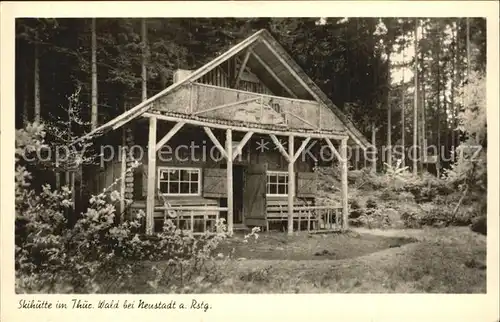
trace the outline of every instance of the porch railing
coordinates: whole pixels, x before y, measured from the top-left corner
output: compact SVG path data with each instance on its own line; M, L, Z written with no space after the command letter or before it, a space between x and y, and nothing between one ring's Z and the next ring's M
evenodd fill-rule
M190 232L194 234L217 233L216 223L220 220L220 212L227 211L227 207L201 206L157 206L154 211L162 211L164 216L154 216L157 218L170 219L175 223L176 227L184 232Z
M305 223L305 229L310 232L313 231L320 231L337 230L341 228L342 208L340 205L334 205L330 206L294 206L293 220L294 222L294 230L301 231L304 223ZM267 209L267 230L269 230L269 223L276 222L286 222L288 219L288 210L287 206L277 205Z

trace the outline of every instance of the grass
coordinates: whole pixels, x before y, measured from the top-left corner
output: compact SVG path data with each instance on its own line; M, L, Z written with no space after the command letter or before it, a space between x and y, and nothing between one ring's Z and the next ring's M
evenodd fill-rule
M219 288L223 292L296 292L381 293L486 293L486 272L485 268L486 252L486 237L470 232L467 228L454 228L442 229L375 231L370 231L374 236L392 238L414 238L417 242L372 252L367 249L364 255L358 253L358 245L363 238L351 237L342 238L344 242L337 251L347 254L352 248L353 256L335 260L329 259L313 261L295 260L267 260L257 259L234 262L227 275L234 280L234 284L226 284L233 286ZM381 247L391 242L380 240L378 245ZM371 238L367 245L374 242ZM332 239L339 238L332 235ZM349 239L354 242L349 244Z
M217 273L220 277L220 282L205 285L203 289L196 292L217 293L486 293L486 237L475 233L465 227L438 228L411 230L377 230L357 229L346 234L332 234L315 237L304 235L289 237L283 234L261 234L257 240L244 243L241 236L236 236L221 247L220 251L225 253L234 248L234 257L229 260L216 261ZM156 291L162 293L161 287Z
M233 258L246 259L277 260L293 260L297 261L312 260L338 260L356 257L394 247L399 247L405 244L418 241L415 238L398 236L385 236L366 233L351 232L345 233L315 234L300 233L294 236L289 236L285 233L266 233L260 234L257 240L250 238L246 244L242 235L236 235L221 246L219 251L226 254L230 252L234 249Z

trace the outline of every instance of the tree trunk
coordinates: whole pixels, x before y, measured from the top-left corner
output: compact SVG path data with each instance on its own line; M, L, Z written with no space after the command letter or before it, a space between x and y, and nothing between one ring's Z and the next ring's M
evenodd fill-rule
M98 108L97 85L97 72L96 53L97 49L96 28L96 18L92 18L91 23L91 71L92 77L91 100L91 129L93 130L97 128L98 120Z
M436 171L438 179L440 176L441 152L441 116L440 118L441 112L441 101L440 97L441 91L441 86L440 63L440 58L441 42L440 37L438 41L437 56L437 105L436 109L437 113L437 143L436 166Z
M146 19L142 17L141 21L141 25L142 45L142 99L143 101L147 99L147 63L148 51L147 30Z
M23 126L26 126L30 120L29 115L29 92L28 81L29 69L27 65L26 64L24 68L25 78L26 80L23 85Z
M415 19L414 44L415 51L414 64L414 106L413 129L413 147L412 151L414 152L412 156L413 160L413 174L418 175L418 166L417 155L416 150L418 146L418 19Z
M426 167L427 155L427 146L426 111L426 91L425 93L426 88L425 79L426 81L425 72L426 72L425 59L424 55L422 54L422 69L421 86L422 90L421 111L421 144L420 142L421 148L421 170L422 172L425 164Z
M371 138L373 149L376 149L376 127L375 123L372 123L372 140ZM376 154L374 158L372 154L372 171L375 172L376 172L377 166L377 157Z
M41 109L40 104L40 81L39 56L39 48L38 44L35 43L34 52L34 121L36 122L40 122Z
M406 162L405 137L405 68L404 66L402 70L401 91L401 142L403 154L401 162L402 167L404 167ZM405 59L405 48L403 48L402 55L402 59L404 65Z
M453 37L455 45L454 48L452 60L451 88L451 95L450 99L451 99L450 105L451 115L451 145L450 154L454 154L456 144L455 139L456 118L455 107L455 98L456 72L456 68L458 52L458 41L457 32L458 24L453 32ZM454 160L454 155L453 158Z
M392 167L392 135L391 137L392 131L392 108L391 103L389 98L390 96L390 74L387 75L386 83L388 87L387 94L386 93L387 115L387 123L388 121L387 128L387 162L390 167ZM390 73L390 61L388 58L388 73Z
M466 86L466 90L464 100L465 106L468 106L469 104L470 87L469 82L470 84L471 66L470 45L470 26L469 17L467 17L466 20L466 43L467 63L467 76L466 80L467 82L465 86Z
M469 78L471 73L471 65L470 46L470 24L469 17L467 17L466 20L466 43L467 61L467 78Z

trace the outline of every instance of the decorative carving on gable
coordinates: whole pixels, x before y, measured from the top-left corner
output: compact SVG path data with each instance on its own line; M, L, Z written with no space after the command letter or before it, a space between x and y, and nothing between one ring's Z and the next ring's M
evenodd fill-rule
M283 115L277 112L272 108L265 104L261 104L257 102L251 102L253 103L244 104L234 107L234 112L227 113L228 115L232 115L231 119L241 121L247 122L267 124L282 125L286 125L286 121Z

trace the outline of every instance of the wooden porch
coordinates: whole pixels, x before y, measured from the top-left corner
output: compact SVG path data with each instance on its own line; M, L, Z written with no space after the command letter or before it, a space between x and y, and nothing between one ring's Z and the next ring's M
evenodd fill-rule
M201 203L198 205L194 205L193 200L185 201L187 205L177 202L173 204L162 203L156 203L154 208L153 221L157 224L161 224L168 219L172 221L178 229L186 233L191 233L195 235L217 233L217 222L222 218L227 217L228 208L217 206L216 202L208 203ZM334 231L338 231L343 229L342 220L342 210L341 205L319 206L312 206L294 205L293 224L294 231L298 232L302 231L312 233ZM282 224L287 225L288 221L288 207L282 203L271 202L267 205L266 214L266 223L264 227L260 227L266 231L279 230L281 229L269 229L274 224ZM132 203L131 209L134 211L141 209L146 209L145 203ZM235 224L232 229L235 230L237 225L239 229L250 229L244 224Z
M320 206L297 204L295 196L295 180L288 180L287 187L288 192L285 204L266 204L265 215L265 220L253 225L268 228L274 222L286 222L288 234L301 230L314 231L325 229L347 229L348 204L347 199L347 144L348 136L337 132L316 130L280 128L271 128L257 124L250 124L243 126L239 124L221 122L217 120L203 119L159 111L153 110L142 115L149 120L148 150L147 195L145 204L146 212L146 232L150 234L154 231L155 222L159 219L171 218L176 225L181 229L195 233L205 233L220 218L222 213L226 214L227 228L230 233L234 231L233 196L233 162L254 134L268 135L288 164L288 178L295 178L294 164L311 139L324 140L332 152L342 165L342 203L337 206ZM223 207L217 204L183 205L172 205L167 201L158 203L156 193L156 164L157 152L185 125L201 127L224 159L226 167L227 206ZM157 137L157 122L174 122L171 128L159 141ZM234 132L244 133L243 139L234 147L232 138ZM215 129L225 131L225 142L221 143L214 134ZM288 137L287 149L277 137ZM335 147L331 140L340 140L340 153ZM299 147L295 148L295 139L302 141ZM195 227L202 227L201 232Z

